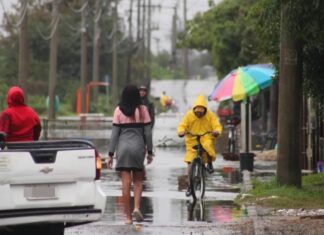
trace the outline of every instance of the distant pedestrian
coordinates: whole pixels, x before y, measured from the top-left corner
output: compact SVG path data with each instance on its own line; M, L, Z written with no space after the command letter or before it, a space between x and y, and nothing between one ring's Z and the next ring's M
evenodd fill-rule
M113 164L113 157L116 150L116 167L115 165L116 170L121 172L122 184L122 193L126 216L125 224L132 224L133 216L137 221L141 221L144 219L140 209L140 205L142 190L142 181L144 170L144 162L147 149L147 164L149 164L153 161L152 144L152 136L151 121L147 107L142 104L138 88L133 85L128 85L123 90L121 100L119 104L115 109L113 119L113 125L109 148L108 168L112 168ZM131 210L131 193L130 195L132 180L134 187L134 208L132 213Z
M160 102L161 104L164 109L164 111L167 111L170 107L172 103L172 101L170 97L166 95L166 93L167 92L163 91L160 97Z
M31 141L38 140L40 136L41 130L41 123L38 114L31 108L25 104L25 99L23 90L20 87L14 86L8 90L7 99L8 107L1 113L0 120L0 131L5 132L6 136L5 141L8 142L27 141Z
M148 109L150 115L151 121L151 125L152 129L154 127L155 119L155 109L154 105L148 98L148 90L146 86L143 85L139 87L140 97L141 95L142 104L146 106Z

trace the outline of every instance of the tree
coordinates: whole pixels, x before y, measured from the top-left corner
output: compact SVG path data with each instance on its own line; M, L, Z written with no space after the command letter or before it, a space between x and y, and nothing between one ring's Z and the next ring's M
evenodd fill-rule
M179 42L178 44L183 47L187 47L200 50L208 50L212 56L214 65L219 77L222 77L236 67L257 62L263 59L256 50L255 47L258 36L255 31L252 24L249 24L248 13L249 9L255 1L247 0L225 0L220 3L205 13L196 15L193 20L189 21L186 27L187 36L180 35Z
M76 91L79 86L80 70L80 26L81 18L80 14L70 10L71 6L75 9L80 8L79 0L68 4L60 4L60 20L58 26L60 36L59 38L57 74L58 80L56 91L62 102L70 102L72 106L75 97ZM44 96L44 105L47 94L49 60L49 40L52 28L54 24L51 24L51 4L40 6L38 5L39 1L29 1L29 20L28 24L29 52L29 71L27 84L30 94ZM3 82L9 86L18 84L18 35L16 29L12 27L11 23L4 19L2 26L3 32L0 36L0 61L2 62L0 66L0 76ZM109 4L102 8L102 24L104 25L101 36L103 37L100 53L99 77L102 78L111 74L111 42L112 22L109 10ZM93 32L93 27L94 11L91 10L87 25L89 28L89 32ZM88 73L89 81L91 80L92 62L92 54L88 52ZM19 3L16 7L17 11L9 14L11 21L18 21L19 15ZM89 35L87 47L88 51L92 51L92 39L93 35ZM123 38L123 32L118 30L118 38ZM94 2L89 0L90 8L94 9ZM123 74L124 68L120 68L120 73Z
M300 8L293 4L300 4L298 1L293 3L292 1L282 1L281 6L281 22L280 45L280 60L279 83L279 97L278 150L277 177L279 185L293 185L299 187L301 186L301 169L300 165L301 139L301 113L302 93L302 42L299 31L300 30L296 16L301 16Z
M196 16L188 25L188 36L180 39L183 45L198 49L206 49L212 53L215 66L222 75L222 68L236 67L238 63L253 63L255 59L258 63L264 61L271 61L278 69L280 66L279 77L280 102L279 107L279 124L278 144L279 148L278 173L278 182L283 185L290 185L301 186L299 157L300 135L301 126L300 121L300 108L302 91L307 96L312 98L324 108L324 81L323 77L324 71L324 23L324 0L285 0L281 1L277 0L242 1L225 0L204 14ZM241 56L241 52L248 48L243 42L248 42L247 45L252 45L252 54L246 54L245 61ZM239 44L232 41L233 36L243 43ZM250 35L244 32L252 32ZM281 49L279 54L279 44Z

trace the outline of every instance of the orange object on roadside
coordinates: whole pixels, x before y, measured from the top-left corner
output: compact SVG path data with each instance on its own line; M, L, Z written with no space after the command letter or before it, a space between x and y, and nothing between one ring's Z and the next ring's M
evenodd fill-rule
M223 167L223 172L226 173L230 173L234 171L234 168L232 167Z

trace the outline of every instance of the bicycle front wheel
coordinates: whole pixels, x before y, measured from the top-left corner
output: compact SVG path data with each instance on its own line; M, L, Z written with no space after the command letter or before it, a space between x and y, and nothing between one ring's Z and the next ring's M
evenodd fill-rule
M195 159L192 164L191 170L190 183L191 190L193 198L196 199L203 199L205 191L205 168L200 159Z

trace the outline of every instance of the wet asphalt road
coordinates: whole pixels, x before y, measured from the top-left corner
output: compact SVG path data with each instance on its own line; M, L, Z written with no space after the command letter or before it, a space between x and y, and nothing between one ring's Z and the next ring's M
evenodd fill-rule
M241 175L239 171L239 162L226 161L219 155L214 165L215 173L211 175L208 175L204 202L194 204L193 201L185 196L185 187L181 179L186 173L186 166L183 161L184 151L182 141L176 135L176 127L182 115L165 114L157 117L154 132L154 143L156 147L155 151L156 157L151 165L146 166L146 174L144 182L141 210L146 219L141 223L135 223L130 226L124 224L125 219L121 197L121 181L119 175L113 170L103 169L102 176L102 186L107 198L106 210L101 221L84 225L72 227L65 230L65 235L80 234L94 235L105 234L165 234L169 235L178 234L249 234L253 233L253 225L250 218L247 215L247 211L234 204L233 200L240 191L241 183ZM105 146L98 146L104 156L107 151ZM162 148L157 146L173 146L170 148Z
M194 203L192 199L185 196L185 190L178 178L185 175L186 167L183 161L184 148L157 148L154 162L150 165L146 166L146 174L144 182L143 197L141 205L141 209L145 218L144 222L130 226L123 225L125 219L121 197L121 181L118 173L113 170L103 169L102 185L103 189L107 196L107 201L106 210L102 219L100 222L70 228L66 229L65 234L132 234L132 231L138 234L167 234L178 234L182 227L187 227L199 231L198 227L208 227L236 221L245 217L244 211L232 202L239 191L240 181L239 173L237 171L238 163L224 161L220 155L215 164L216 170L214 174L208 176L206 189L205 200L201 202ZM164 233L156 233L162 231L163 229Z

